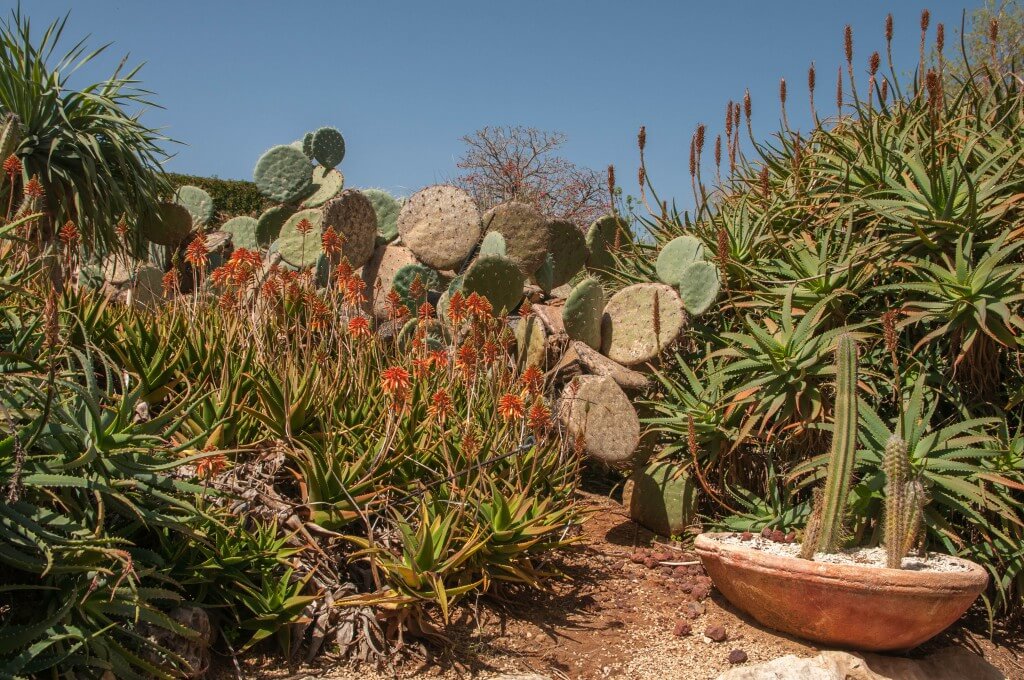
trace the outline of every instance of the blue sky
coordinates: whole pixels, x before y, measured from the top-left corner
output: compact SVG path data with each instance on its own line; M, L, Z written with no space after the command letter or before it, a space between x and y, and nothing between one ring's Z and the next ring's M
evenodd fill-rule
M458 1L283 1L29 0L21 5L38 27L70 10L69 37L92 35L91 44L115 41L105 66L129 51L133 62L146 61L140 77L165 109L146 112L144 120L182 142L168 170L249 180L258 156L271 145L291 142L321 124L339 127L347 138L348 154L341 167L350 186L380 186L404 195L454 175L463 135L485 125L519 124L564 132L569 138L564 154L575 162L602 170L614 162L621 185L635 194L637 129L648 126L648 168L660 192L689 204L688 143L696 123L707 122L710 141L720 131L725 103L751 88L756 133L770 133L778 123L778 80L788 79L790 126L808 128L806 73L811 60L818 64L818 106L832 113L836 70L842 59L842 30L848 22L854 28L855 66L865 79L869 53L884 48L883 23L886 12L894 12L896 66L908 72L917 64L919 14L927 6L933 23L946 22L948 45L955 46L964 2L721 2L568 0Z

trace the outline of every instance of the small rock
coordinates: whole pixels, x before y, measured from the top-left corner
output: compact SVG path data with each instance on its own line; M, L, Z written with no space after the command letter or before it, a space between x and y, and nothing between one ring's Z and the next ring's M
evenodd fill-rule
M775 542L781 543L785 542L786 534L780 530L774 530L771 535L771 540Z
M728 639L728 635L724 626L720 624L710 624L705 630L704 635L715 642L723 642Z
M769 527L764 527L761 532L761 536L765 538L770 538L773 530Z
M683 609L683 615L691 619L696 619L705 613L705 606L699 602L688 602Z
M690 635L692 632L692 628L691 624L683 620L678 620L675 625L673 633L676 637L682 637Z
M794 531L790 531L785 537L785 542L787 543L791 543L795 542L796 536L796 532Z
M647 568L652 569L658 566L658 562L652 558L646 558L643 563Z
M728 658L728 662L733 665L743 663L747 661L748 655L742 650L738 649L734 649L729 652Z
M684 578L688 576L689 572L685 566L677 566L672 571L673 575L677 578Z
M690 593L694 599L698 600L702 600L706 598L710 592L710 588L706 585L700 584L693 587Z
M746 531L745 531L740 535L740 539L743 541L748 541L752 540L753 536L752 532Z
M630 561L637 564L642 564L646 559L642 552L638 552L631 553L630 557Z
M670 561L672 557L669 553L664 552L655 553L652 557L656 560L660 562L665 561Z

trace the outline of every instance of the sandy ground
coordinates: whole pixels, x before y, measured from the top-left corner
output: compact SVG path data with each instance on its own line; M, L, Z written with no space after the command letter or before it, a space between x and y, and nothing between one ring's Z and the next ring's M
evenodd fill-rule
M813 657L820 649L801 641L764 629L732 608L713 588L692 554L677 545L668 545L630 521L622 505L601 495L584 494L594 512L585 525L581 542L551 565L564 575L545 591L515 590L462 604L447 631L452 646L420 658L406 660L393 670L354 668L323 658L316 667L289 669L272 657L251 659L241 667L241 677L275 679L321 678L329 680L420 677L433 678L488 678L502 673L535 674L551 678L711 679L731 667L730 659L745 656L749 665L789 654ZM914 654L922 654L952 644L962 645L986 658L1010 678L1024 678L1024 646L1020 630L1011 639L997 635L994 642L973 630L984 630L983 620L951 629ZM220 678L238 677L229 664L221 664Z

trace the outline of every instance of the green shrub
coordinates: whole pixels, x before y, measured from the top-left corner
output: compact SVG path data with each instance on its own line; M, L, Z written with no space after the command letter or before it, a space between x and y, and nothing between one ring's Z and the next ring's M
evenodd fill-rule
M238 180L229 180L212 177L202 177L168 172L167 177L173 189L186 185L198 186L208 192L214 200L215 224L220 224L228 218L240 215L247 215L255 217L274 204L260 193L253 182Z

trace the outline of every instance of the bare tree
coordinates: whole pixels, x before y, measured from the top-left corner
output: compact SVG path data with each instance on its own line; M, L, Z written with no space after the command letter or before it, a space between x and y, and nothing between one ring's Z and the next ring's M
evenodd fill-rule
M515 126L483 127L462 138L467 148L456 164L464 172L454 181L471 193L484 210L511 199L533 204L546 215L569 220L581 225L586 225L608 210L608 197L600 174L590 169L580 167L556 153L567 140L563 133L542 131L531 127Z

